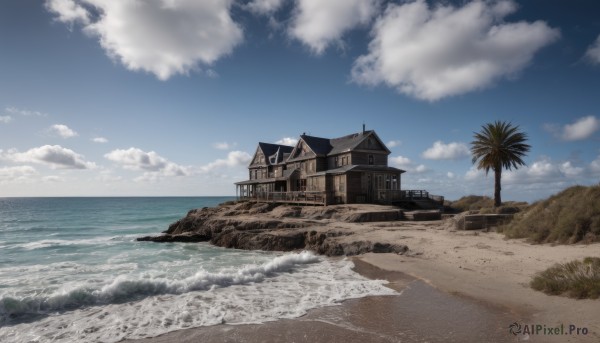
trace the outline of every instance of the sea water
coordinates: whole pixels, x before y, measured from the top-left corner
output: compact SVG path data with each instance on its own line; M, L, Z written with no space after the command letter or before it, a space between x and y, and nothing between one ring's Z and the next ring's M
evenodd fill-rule
M167 229L168 225L186 214L188 210L217 204L232 199L224 197L167 197L135 198L0 198L0 342L114 342L127 338L149 337L179 329L220 324L258 323L303 315L311 308L338 304L345 299L394 293L380 281L369 280L353 272L351 261L322 258L309 252L284 253L227 249L215 247L207 243L168 243L136 242L135 237L159 233Z

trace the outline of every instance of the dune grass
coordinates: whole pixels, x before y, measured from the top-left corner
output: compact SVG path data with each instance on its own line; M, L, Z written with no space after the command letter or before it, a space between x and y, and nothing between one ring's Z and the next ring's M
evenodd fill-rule
M581 299L586 298L597 299L600 295L600 258L596 257L586 257L583 261L577 260L562 264L558 264L546 270L535 275L529 286L534 289L550 295L565 295L569 297Z
M527 238L534 243L556 243L571 244L580 242L589 243L600 241L600 185L587 187L581 186L571 187L545 200L534 203L525 210L515 216L513 220L501 229L508 238Z
M455 201L452 201L447 204L447 208L452 212L477 211L482 214L511 214L519 212L529 205L525 202L521 202L509 201L505 202L499 207L494 207L494 202L492 198L486 196L468 195L470 196L465 196Z

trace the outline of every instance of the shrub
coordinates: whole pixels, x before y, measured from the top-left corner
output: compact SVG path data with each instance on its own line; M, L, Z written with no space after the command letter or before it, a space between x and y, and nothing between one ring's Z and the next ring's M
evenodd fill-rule
M571 243L583 242L590 243L600 241L600 186L585 187L581 186L573 186L545 200L534 203L524 211L516 215L512 221L502 229L508 238L525 238L538 243Z
M546 270L535 275L530 284L532 288L550 295L566 295L570 297L579 299L588 298L597 299L600 295L600 258L596 257L587 257L582 261L577 260L562 264L558 264Z

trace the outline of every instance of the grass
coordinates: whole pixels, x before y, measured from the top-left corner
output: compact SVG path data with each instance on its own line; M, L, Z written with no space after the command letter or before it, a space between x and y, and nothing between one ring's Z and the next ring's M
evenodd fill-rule
M565 295L569 297L580 299L588 298L597 299L600 295L600 258L596 257L586 257L583 261L577 260L562 264L558 264L542 272L536 274L530 284L532 288L550 295Z
M498 207L494 207L494 202L492 198L485 196L470 195L461 198L455 201L449 202L446 205L450 213L452 212L477 211L482 214L513 214L519 212L529 205L525 202L516 202L512 201L504 202L502 206Z
M516 215L512 221L501 229L508 238L526 238L535 243L556 243L571 244L581 242L585 243L600 242L600 185L587 187L581 186L571 187L545 200L534 203L525 210Z

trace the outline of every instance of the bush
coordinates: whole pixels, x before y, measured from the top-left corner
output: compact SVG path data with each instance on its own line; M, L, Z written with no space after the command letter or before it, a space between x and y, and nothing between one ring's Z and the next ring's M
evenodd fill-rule
M545 200L535 203L524 211L516 215L512 221L502 229L508 238L527 238L531 241L539 243L566 243L570 244L580 242L590 243L600 241L600 186L585 187L581 186L573 186Z
M474 210L480 210L483 208L493 208L494 203L492 199L488 197L484 196L468 195L470 196L465 196L456 201L450 202L450 207L455 210L459 212L469 211Z
M596 257L588 257L581 261L577 260L562 264L558 264L544 271L537 274L533 279L530 284L532 288L550 295L566 295L570 297L579 299L588 298L597 299L600 295L600 258Z

